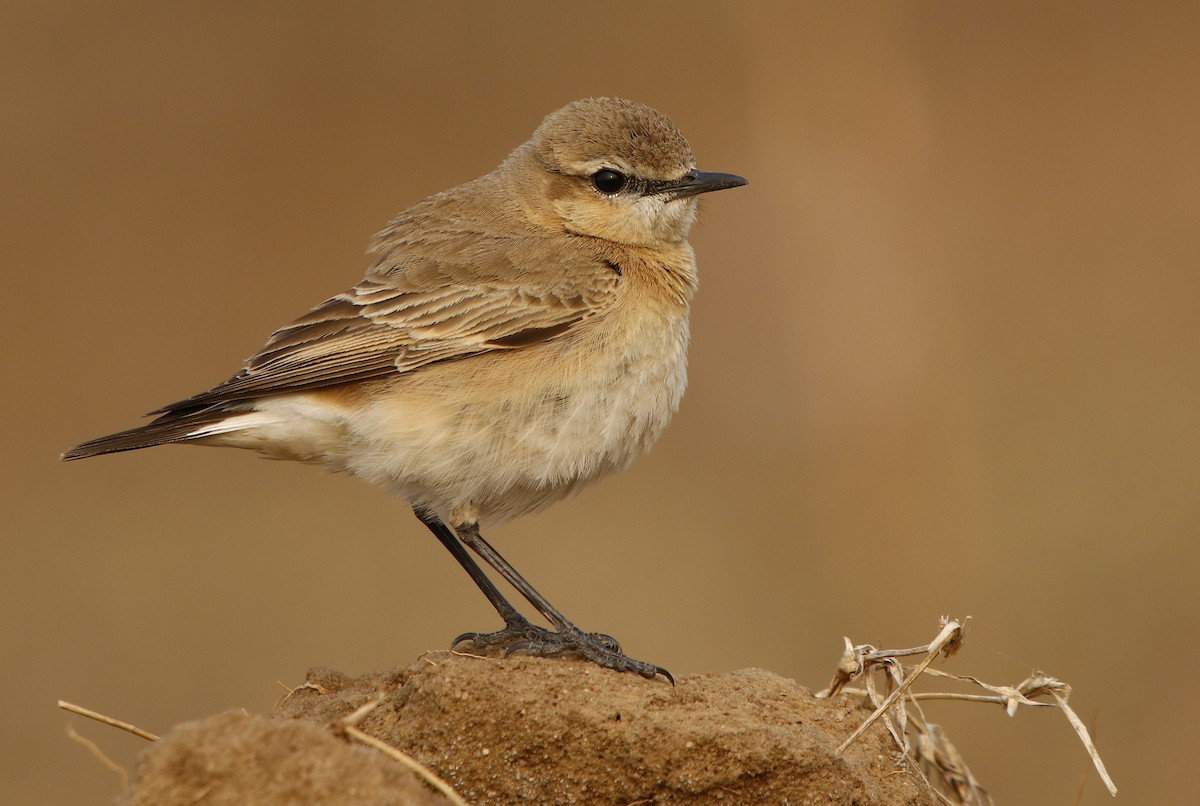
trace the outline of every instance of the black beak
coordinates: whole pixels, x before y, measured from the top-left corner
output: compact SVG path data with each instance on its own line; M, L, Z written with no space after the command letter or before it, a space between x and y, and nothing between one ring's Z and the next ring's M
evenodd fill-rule
M666 195L673 199L680 199L720 190L742 186L748 184L746 179L737 175L725 173L703 171L693 168L678 180L670 182L664 182L652 191Z

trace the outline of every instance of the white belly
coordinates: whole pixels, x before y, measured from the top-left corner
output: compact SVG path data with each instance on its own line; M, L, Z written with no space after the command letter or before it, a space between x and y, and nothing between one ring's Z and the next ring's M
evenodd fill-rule
M326 454L326 464L387 486L412 503L423 505L453 523L477 519L485 524L500 522L547 506L607 474L624 468L652 446L677 408L686 382L687 320L684 312L641 312L622 321L610 316L587 332L543 345L428 366L400 380L388 393L344 415L346 437Z

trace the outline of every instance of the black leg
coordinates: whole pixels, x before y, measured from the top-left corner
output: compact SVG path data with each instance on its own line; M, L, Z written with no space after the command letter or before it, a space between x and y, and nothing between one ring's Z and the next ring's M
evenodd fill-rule
M504 620L505 628L493 633L465 633L453 640L452 647L467 640L483 649L501 649L507 655L520 650L538 656L577 655L610 669L633 672L648 678L662 675L674 685L673 676L665 669L624 655L615 639L602 633L585 633L569 621L524 579L479 533L477 524L464 524L452 530L435 515L419 507L414 507L414 513L451 553L480 589ZM464 548L465 543L508 581L556 627L554 631L532 624L516 610Z
M523 636L513 636L508 628L500 632L485 636L475 635L470 638L478 644L505 643L507 653L519 650L542 656L573 654L583 657L607 668L637 673L650 679L660 674L674 684L673 676L664 668L623 655L618 642L610 636L600 633L585 633L571 622L543 596L505 559L482 537L476 523L458 525L454 530L464 544L481 557L526 598L558 631L553 633L541 631Z
M463 542L490 565L549 621L559 630L578 629L543 596L506 560L481 536L477 524L464 524L456 527L455 531ZM615 648L620 651L619 646Z
M507 624L525 620L509 602L469 555L452 531L436 516L422 509L414 507L414 514L439 540L451 553L473 580Z
M544 642L551 631L531 623L517 611L471 557L450 528L434 515L425 510L414 507L414 514L427 526L467 572L506 623L504 629L494 633L467 632L456 637L451 643L451 648L465 641L470 641L483 648L494 646L503 647L508 654L530 644Z

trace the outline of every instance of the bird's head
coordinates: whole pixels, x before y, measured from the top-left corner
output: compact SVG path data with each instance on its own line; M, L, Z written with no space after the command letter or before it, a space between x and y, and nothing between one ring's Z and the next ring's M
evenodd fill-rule
M593 98L574 102L547 116L530 141L515 151L506 165L517 169L537 190L523 198L528 213L545 225L562 227L565 231L630 245L653 245L685 240L695 217L696 199L700 194L747 184L740 176L696 170L692 150L674 123L661 113L642 104L615 98Z

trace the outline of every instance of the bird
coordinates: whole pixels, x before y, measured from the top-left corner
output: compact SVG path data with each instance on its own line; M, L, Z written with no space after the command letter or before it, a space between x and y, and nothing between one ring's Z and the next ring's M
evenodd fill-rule
M61 455L66 461L167 444L237 447L357 476L400 496L475 582L505 623L499 631L462 633L450 646L470 645L482 652L579 657L609 669L675 681L666 668L627 656L612 635L583 631L561 613L484 539L481 530L542 509L629 465L652 446L677 410L686 384L690 304L697 287L696 262L688 240L700 195L748 184L741 175L697 170L691 146L668 116L646 105L616 97L579 99L554 112L490 174L426 198L400 213L373 239L368 253L373 259L362 281L279 329L227 381L149 413L156 418L140 426L81 443ZM472 556L472 552L527 600L552 627L536 625L519 612Z

